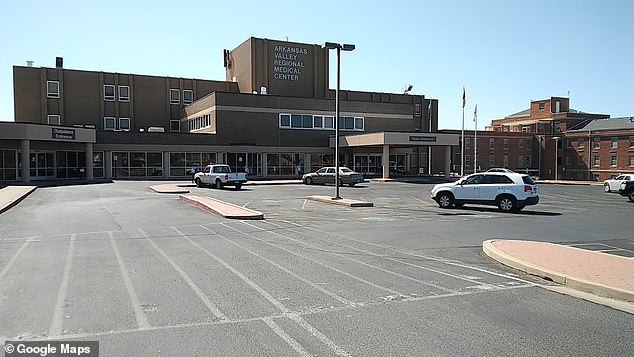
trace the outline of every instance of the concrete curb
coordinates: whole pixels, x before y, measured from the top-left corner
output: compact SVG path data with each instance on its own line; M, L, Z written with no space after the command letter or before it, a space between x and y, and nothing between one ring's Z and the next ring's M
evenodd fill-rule
M168 193L172 194L177 193L187 193L191 192L187 189L180 187L180 185L176 184L160 184L162 185L158 185L150 186L150 189L158 193Z
M634 292L602 284L598 282L594 282L584 279L545 268L520 259L510 255L495 247L494 242L497 240L488 240L483 242L483 252L491 258L503 264L526 273L544 278L569 288L586 292L600 296L610 298L632 302L634 302Z
M2 213L13 207L33 192L38 186L7 186L7 187L0 189L0 213ZM2 196L2 191L7 190L6 192L9 192L8 197L5 201L1 200Z
M315 195L311 196L306 196L306 199L314 201L340 205L351 207L373 207L373 203L371 202L343 198L341 199L335 199L329 196L320 196Z
M203 197L191 195L180 195L179 199L207 211L221 216L225 218L232 219L257 220L264 219L264 214L260 212L215 199L210 197Z

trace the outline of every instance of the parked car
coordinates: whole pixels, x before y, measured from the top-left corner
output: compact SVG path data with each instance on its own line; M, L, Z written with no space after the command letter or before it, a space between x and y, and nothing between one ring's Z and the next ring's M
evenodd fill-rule
M483 172L467 176L455 182L435 185L431 191L431 198L435 200L441 208L460 207L467 203L472 204L494 205L504 212L515 212L521 210L527 205L534 205L539 202L538 187L529 175L510 172Z
M231 172L229 165L219 164L207 165L203 171L195 174L194 181L198 187L201 187L207 185L221 189L225 186L233 186L238 190L242 187L243 183L247 182L246 174L239 172Z
M634 180L634 174L621 174L615 178L606 180L604 182L604 190L606 193L613 192L618 192L620 188L620 186L623 182L628 181Z
M336 175L336 167L323 167L315 172L304 174L302 180L306 185L317 184L334 184ZM358 183L364 182L364 178L362 174L354 171L346 167L339 167L339 185L346 185L353 186Z
M622 182L620 186L618 191L621 196L627 196L630 202L634 202L634 180L629 180L631 181L626 181Z
M487 172L502 172L513 173L514 171L510 169L506 168L491 168L486 171Z

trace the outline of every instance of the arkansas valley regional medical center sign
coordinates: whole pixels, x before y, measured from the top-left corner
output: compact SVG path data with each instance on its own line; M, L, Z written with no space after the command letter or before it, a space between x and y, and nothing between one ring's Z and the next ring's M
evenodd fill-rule
M273 47L272 66L273 79L280 81L287 81L292 82L299 81L303 78L304 74L308 74L310 78L310 71L312 71L312 56L309 55L309 48L296 45L283 45L277 44Z

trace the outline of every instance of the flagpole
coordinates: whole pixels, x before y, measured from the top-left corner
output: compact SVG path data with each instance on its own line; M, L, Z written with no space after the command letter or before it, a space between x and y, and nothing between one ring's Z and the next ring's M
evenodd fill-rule
M460 174L462 178L464 175L464 155L465 145L464 140L465 142L464 133L465 126L464 117L464 110L466 103L466 94L464 86L463 89L463 93L462 114L462 120L461 141L461 169Z
M477 171L478 164L477 157L477 129L478 131L477 124L477 104L476 104L474 112L475 131L474 132L474 173L478 172Z

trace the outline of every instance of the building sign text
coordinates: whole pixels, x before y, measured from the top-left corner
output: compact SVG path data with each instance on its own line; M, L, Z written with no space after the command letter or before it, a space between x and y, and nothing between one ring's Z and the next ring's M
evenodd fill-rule
M75 140L76 138L75 131L74 129L56 128L52 128L52 138L54 139L69 140Z
M305 57L308 53L308 48L276 45L274 49L273 66L274 79L289 81L298 81L305 67L304 60L305 62Z

